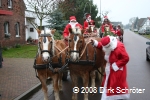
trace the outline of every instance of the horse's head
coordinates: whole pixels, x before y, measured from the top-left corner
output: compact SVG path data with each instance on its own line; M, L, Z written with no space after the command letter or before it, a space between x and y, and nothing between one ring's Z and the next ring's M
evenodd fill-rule
M110 30L109 25L107 23L104 28L105 32L109 32Z
M94 33L95 29L95 26L93 25L89 25L88 33Z
M37 40L39 41L38 44L38 53L42 58L42 59L44 62L49 61L50 61L50 57L52 57L54 52L54 40L53 35L55 31L56 30L52 30L48 29L50 30L44 30L46 31L41 30L43 31L38 30L39 39Z
M88 33L93 33L95 29L95 23L92 19L92 21L88 23L90 24L87 26L89 26L88 29Z
M85 43L83 35L84 31L78 27L74 27L76 28L70 28L69 30L70 34L68 42L69 46L69 51L68 49L70 60L73 61L78 61L79 59L79 57L83 48Z

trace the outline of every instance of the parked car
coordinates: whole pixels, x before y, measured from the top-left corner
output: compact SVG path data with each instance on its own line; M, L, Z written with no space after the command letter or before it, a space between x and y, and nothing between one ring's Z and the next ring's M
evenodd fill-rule
M137 32L141 35L144 35L146 33L145 30L146 29L141 29Z
M138 32L138 29L134 29L134 32Z
M146 60L149 61L150 61L150 42L146 42L147 45L149 45L146 49Z
M145 33L148 35L150 34L150 29L146 29Z

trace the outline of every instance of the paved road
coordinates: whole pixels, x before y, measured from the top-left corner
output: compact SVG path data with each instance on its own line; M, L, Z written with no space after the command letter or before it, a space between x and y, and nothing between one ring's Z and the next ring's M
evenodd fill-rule
M129 86L129 88L133 90L131 94L131 96L130 100L150 100L150 62L148 62L146 61L145 48L147 47L146 42L146 41L150 41L149 40L145 38L128 30L125 30L124 41L125 46L128 53L130 57L130 60L128 64L127 65L127 71L128 69L127 76L128 74L127 78ZM71 82L70 78L68 76L68 81L64 82L63 83L63 93L60 93L61 100L71 100L71 95L72 91ZM39 91L32 96L31 96L29 100L43 100L43 93L40 89ZM94 95L89 95L89 100L100 100L101 94L96 94L93 96ZM54 98L52 90L51 84L48 85L49 89L49 100L54 100ZM79 94L79 98L81 98L77 100L83 100L83 94ZM97 80L96 85L99 86L99 82ZM80 80L80 87L82 84L82 80ZM140 90L139 93L137 93L138 91L136 90ZM144 91L141 91L142 90Z
M12 100L25 92L34 86L39 83L39 81L35 76L35 71L33 67L34 59L33 57L33 59L19 58L4 58L3 66L4 67L0 68L0 91L1 97L0 95L0 100Z

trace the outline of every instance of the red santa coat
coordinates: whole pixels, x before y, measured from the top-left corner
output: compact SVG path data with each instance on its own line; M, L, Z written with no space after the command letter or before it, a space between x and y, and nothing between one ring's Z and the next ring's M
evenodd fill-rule
M83 28L86 29L87 29L90 22L94 22L92 19L89 23L86 19L84 22L84 24Z
M115 35L115 32L112 26L112 24L108 24L109 26L110 31L114 33ZM104 23L101 27L101 32L104 33L105 31L105 25Z
M76 25L71 25L71 23L67 24L63 32L63 36L64 38L68 36L69 36L69 28L76 26L80 27L82 30L82 25L81 25L78 23L74 24Z
M117 29L116 34L116 35L121 36L122 34L121 33L121 29Z
M84 21L84 25L83 28L86 29L88 28L88 22L86 21Z
M103 49L105 53L105 59L107 62L105 69L105 73L104 78L102 82L103 93L102 96L101 100L108 100L125 99L129 99L130 95L128 90L128 85L126 81L126 75L127 77L126 73L127 73L126 65L129 60L129 57L127 53L123 44L116 39L114 39L114 42L112 44L113 51L109 52L106 52L104 48L103 46L102 48L101 42L97 42L95 45L97 46L97 48Z
M93 20L91 20L89 23L86 19L86 21L84 21L84 26L82 27L86 30L89 26L89 24L91 21L91 23L95 21ZM87 34L89 32L85 31L84 34ZM97 33L97 30L94 30L95 33Z

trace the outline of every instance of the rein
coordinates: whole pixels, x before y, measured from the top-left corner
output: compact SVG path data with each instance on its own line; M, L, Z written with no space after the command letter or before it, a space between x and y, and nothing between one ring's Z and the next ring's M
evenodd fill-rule
M80 56L79 59L81 59L81 57L82 57L84 52L85 52L87 46L90 42L89 40L88 44L87 42L83 50L83 51Z
M57 56L67 49L69 47L68 45L65 49L61 50L56 46L54 47L61 52L59 52L59 53L53 56L53 57Z

